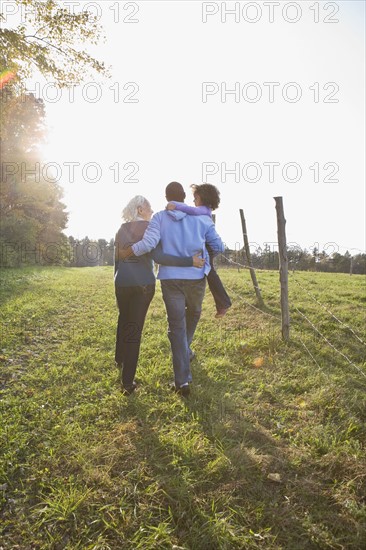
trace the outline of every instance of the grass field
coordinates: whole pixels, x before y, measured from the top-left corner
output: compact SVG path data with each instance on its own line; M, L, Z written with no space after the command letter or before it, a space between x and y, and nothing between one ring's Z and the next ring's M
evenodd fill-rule
M138 373L142 383L138 392L130 398L122 395L113 358L117 314L111 267L90 268L43 268L1 271L2 287L1 309L2 341L0 356L1 381L0 549L67 549L71 550L144 549L228 550L235 549L364 549L366 544L366 464L365 453L366 385L365 277L302 272L290 275L291 341L287 344L281 340L278 272L257 272L266 307L263 312L255 309L255 297L247 270L220 270L234 305L223 321L214 320L214 301L207 290L202 317L193 347L198 357L192 365L194 381L190 398L184 401L168 389L172 370L165 314L159 284L146 321Z

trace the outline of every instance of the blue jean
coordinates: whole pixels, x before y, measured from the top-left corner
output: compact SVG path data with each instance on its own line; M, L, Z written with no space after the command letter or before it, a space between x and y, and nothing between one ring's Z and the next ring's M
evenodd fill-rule
M161 285L163 297L166 308L168 320L168 336L171 346L176 387L179 388L181 385L192 381L192 377L190 369L190 347L201 313L203 297L204 297L206 280L202 279L191 280L175 279L161 280Z

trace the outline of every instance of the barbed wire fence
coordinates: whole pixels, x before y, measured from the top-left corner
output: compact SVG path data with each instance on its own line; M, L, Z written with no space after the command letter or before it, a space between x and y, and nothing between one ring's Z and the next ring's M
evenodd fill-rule
M322 303L302 285L299 282L293 274L291 279L315 302L334 319L343 327L347 329L362 345L366 347L366 343L351 326L340 319L326 306ZM309 318L296 307L294 306L293 310L300 314L307 322L312 327L315 332L317 332L329 346L345 359L346 359L348 363L354 366L366 377L366 374L353 363L348 357L348 356L336 348L324 335ZM232 294L237 296L241 301L251 308L263 315L274 319L277 321L281 321L281 317L274 315L263 310L251 303L233 289L225 285ZM252 268L238 262L235 262L224 256L229 262L239 266L244 269L250 270ZM263 287L260 287L261 291L264 292L265 296L278 299L278 295L273 293L267 294ZM247 281L243 281L247 286L251 287L252 285Z
M323 304L303 286L300 283L297 279L293 273L292 278L297 286L301 288L304 292L306 292L308 296L330 315L340 324L349 330L354 337L362 344L366 347L366 342L360 338L352 328L347 324L342 321L335 315Z
M316 323L306 315L295 305L291 305L291 324L294 328L295 340L299 342L313 362L332 384L337 389L330 373L324 369L319 358L318 361L301 336L309 330L317 335L336 356L356 373L366 379L366 374L361 366L356 364L347 354L342 351L324 334ZM330 310L329 306L324 304L305 287L300 282L293 271L290 279L292 283L314 302L335 321L337 322L340 328L347 331L361 346L366 347L366 343L356 330L337 316L334 312ZM236 296L240 301L253 310L259 315L264 316L272 322L279 323L282 319L282 315L276 315L267 311L264 311L263 306L259 307L243 297L240 293L226 285L225 285L230 293ZM257 283L257 285L252 285L247 281L243 280L244 284L254 290L262 292L266 298L273 299L278 303L281 300L279 294L272 293L270 294ZM221 255L229 264L234 265L249 272L255 271L255 268L229 258L224 254ZM297 319L295 321L295 311L297 315ZM304 330L304 323L308 330ZM305 321L302 324L299 319Z
M339 379L335 383L334 376L334 371L329 372L329 360L327 369L313 351L309 349L308 343L305 343L303 324L291 318L292 332L293 336L289 343L294 342L298 342L310 358L326 381L327 387L332 387L335 393L339 393L340 388L346 389L346 382L341 383ZM316 332L333 352L344 362L355 369L355 373L362 376L362 379L366 378L365 372L357 365L344 353L337 348L320 330L313 322L310 323L311 330ZM264 311L256 306L243 296L225 283L227 290L244 304L256 313L266 318L271 323L276 324L280 330L281 316ZM347 401L343 400L342 406L349 414L352 419L354 417L355 411L351 409ZM279 302L279 295L271 294L270 296ZM270 297L262 286L261 289L265 297ZM356 334L354 330L345 323L342 323L346 326ZM246 268L248 267L240 263L240 267ZM297 306L293 309L298 311ZM251 286L248 281L247 286Z

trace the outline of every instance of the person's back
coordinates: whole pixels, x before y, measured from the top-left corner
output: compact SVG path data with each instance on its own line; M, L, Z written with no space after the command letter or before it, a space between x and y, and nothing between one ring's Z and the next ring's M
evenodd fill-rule
M175 210L183 212L191 216L208 216L211 220L213 211L220 205L220 192L214 185L205 183L200 185L191 185L194 195L194 202L195 206L191 206L187 205L183 202L175 201L168 202L166 209L175 211ZM209 245L207 245L210 261L211 268L207 278L208 285L215 301L216 309L216 313L215 318L223 318L232 304L230 299L218 274L215 269L214 260L214 254Z
M115 261L115 285L129 287L131 286L153 284L155 283L155 277L153 271L153 261L151 255L145 255L140 258L133 258L128 261L120 260ZM122 224L117 233L115 239L115 247L122 250L127 246L142 239L149 222L142 220L135 220Z
M164 253L179 256L192 256L201 252L206 261L203 268L189 267L159 266L158 279L201 279L208 273L210 269L208 252L205 245L206 241L217 253L223 250L223 244L215 229L213 222L208 216L189 216L183 212L163 210L157 213L153 216L141 242L131 247L137 256L144 254L156 246L157 242L161 241L162 248Z
M177 255L193 255L201 250L205 261L203 268L185 267L159 267L158 277L161 281L162 293L166 308L169 326L168 335L171 345L175 378L174 389L184 396L188 396L190 392L189 384L192 380L190 361L194 355L191 346L196 327L200 317L205 288L205 277L210 271L209 256L206 247L206 242L216 254L224 250L224 245L216 231L212 219L207 216L190 216L183 212L163 210L154 215L149 224L141 241L133 245L130 250L137 256L145 254L155 248L160 242L165 253ZM185 194L182 186L177 182L171 182L166 189L166 197L168 201L175 200L184 202Z

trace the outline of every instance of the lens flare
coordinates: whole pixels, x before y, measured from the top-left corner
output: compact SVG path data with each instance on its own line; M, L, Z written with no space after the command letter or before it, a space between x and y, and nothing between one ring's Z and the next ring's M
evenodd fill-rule
M8 84L11 80L15 78L15 73L9 70L6 70L0 73L0 89L1 89Z

